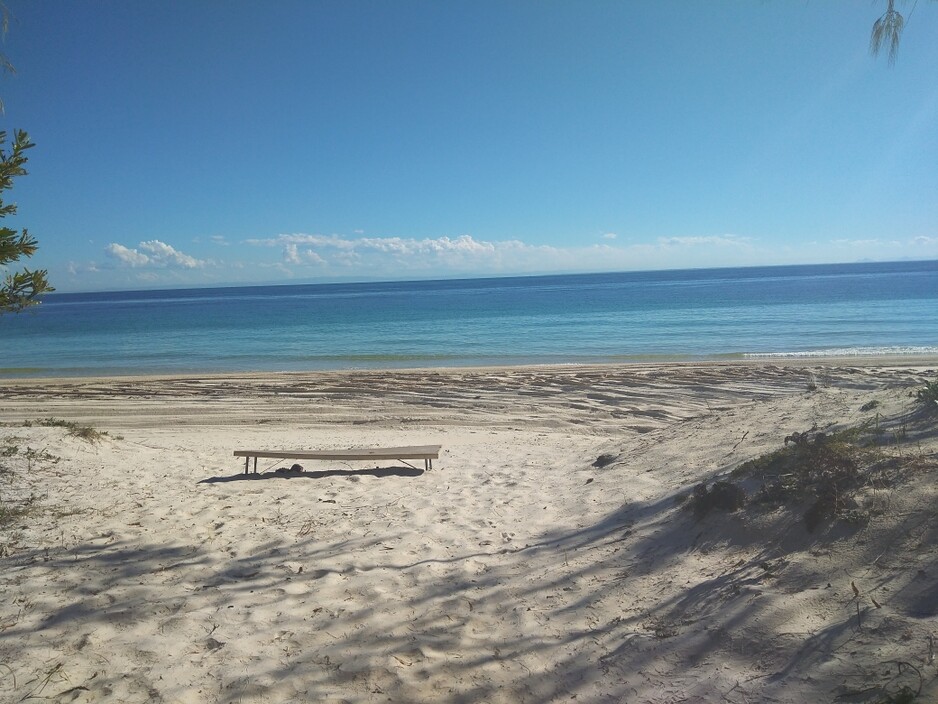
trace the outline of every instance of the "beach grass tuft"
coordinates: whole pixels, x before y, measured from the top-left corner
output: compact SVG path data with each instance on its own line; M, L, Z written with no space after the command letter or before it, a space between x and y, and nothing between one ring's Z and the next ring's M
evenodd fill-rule
M24 422L24 427L30 427L34 426L45 427L61 427L66 429L69 434L92 443L94 443L108 435L107 431L100 431L90 426L80 424L70 421L49 417L47 418Z
M29 514L29 513L36 498L32 497L25 501L16 503L7 501L0 497L0 528L4 528Z
M62 459L44 450L27 446L23 448L19 443L25 438L14 436L0 438L0 505L0 557L4 557L16 549L18 539L14 525L25 523L37 508L42 497L30 490L28 494L20 487L14 486L23 475L23 470L28 473L38 466L54 465Z
M924 405L928 412L938 413L938 378L927 383L921 388L917 390L916 395L917 400Z

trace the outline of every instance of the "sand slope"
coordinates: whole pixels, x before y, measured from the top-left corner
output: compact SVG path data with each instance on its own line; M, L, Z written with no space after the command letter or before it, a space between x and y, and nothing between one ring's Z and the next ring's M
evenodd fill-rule
M871 701L873 685L918 687L920 671L928 696L935 696L929 637L938 637L938 518L934 509L938 422L913 414L909 391L935 375L925 367L798 367L729 364L258 375L216 378L0 382L0 447L17 446L0 478L2 497L35 497L36 510L0 536L0 701L281 702L617 702ZM876 495L877 512L868 527L835 526L812 535L790 515L719 514L698 521L678 503L696 483L723 475L742 461L778 447L791 431L859 422L878 413L884 428L903 429L896 452L917 453L918 466L902 486ZM440 443L444 453L432 472L391 465L308 463L302 474L272 471L246 476L231 451L240 447L323 448ZM91 444L58 427L22 427L23 420L53 417L92 424L109 435ZM26 446L59 459L25 458ZM616 458L602 469L591 464L603 454ZM876 399L876 412L859 410Z

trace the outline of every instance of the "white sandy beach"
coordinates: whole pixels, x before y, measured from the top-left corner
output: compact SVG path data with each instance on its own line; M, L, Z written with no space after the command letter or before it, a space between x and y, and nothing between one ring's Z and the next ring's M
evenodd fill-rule
M0 448L17 447L1 460L0 496L32 500L33 511L0 533L0 701L243 702L742 702L873 701L878 692L923 686L922 702L938 699L930 638L938 637L938 420L917 414L910 393L935 376L935 360L865 362L842 360L823 365L782 363L654 365L280 374L126 379L0 380ZM894 487L876 489L868 526L833 525L810 534L796 515L735 512L696 518L679 503L696 485L725 475L743 461L782 447L786 435L811 428L839 428L872 419L897 440L886 452L915 457L915 471ZM234 449L318 449L442 444L441 457L427 473L396 463L303 462L304 473L275 472L293 462L261 461L261 474L245 476ZM91 443L55 426L22 423L50 417L92 426L108 435ZM600 455L613 456L608 466L592 466Z

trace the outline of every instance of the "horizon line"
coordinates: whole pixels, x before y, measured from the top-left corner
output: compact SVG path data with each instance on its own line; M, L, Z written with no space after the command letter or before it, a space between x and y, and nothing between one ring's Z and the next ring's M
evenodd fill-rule
M289 282L278 281L243 283L232 282L199 284L180 286L156 286L149 288L122 288L57 290L42 297L55 297L63 295L129 293L144 293L162 291L176 291L303 286L337 286L363 284L393 284L525 279L556 277L611 275L630 274L646 274L676 272L759 269L789 269L799 267L859 266L868 265L938 263L938 258L915 259L907 258L899 260L868 260L848 262L799 263L732 266L685 267L652 269L550 272L475 276L459 275L444 277L388 279L384 278L354 278L327 280L300 280Z

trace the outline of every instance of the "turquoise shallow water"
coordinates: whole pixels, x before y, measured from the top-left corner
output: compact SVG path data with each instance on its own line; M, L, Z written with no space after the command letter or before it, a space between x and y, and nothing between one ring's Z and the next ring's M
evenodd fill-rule
M824 356L894 354L938 354L938 262L919 262L697 270L413 282L280 286L49 295L39 307L25 314L0 316L0 376L33 376L467 366L540 363L715 359L772 356Z

